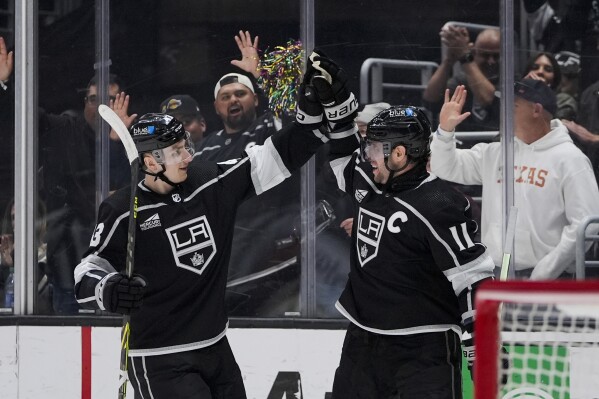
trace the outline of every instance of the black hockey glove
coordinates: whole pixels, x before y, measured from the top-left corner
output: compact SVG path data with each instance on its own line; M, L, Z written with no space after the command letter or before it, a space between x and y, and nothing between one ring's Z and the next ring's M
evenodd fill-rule
M467 366L471 376L471 378L474 382L474 365L476 357L475 350L474 333L468 338L463 340L462 347L462 351L463 355L467 362ZM509 355L505 347L501 346L501 351L500 358L502 369L500 372L502 373L502 383L506 385L508 376L507 372L509 369Z
M99 284L98 288L101 300L106 310L114 313L129 314L133 312L141 307L146 286L146 282L142 276L134 274L131 278L124 274L118 273L102 280Z
M319 101L315 90L311 83L313 76L318 72L309 64L303 78L302 84L298 87L298 104L296 116L296 122L302 126L311 130L316 129L324 125L323 108Z
M313 77L312 84L316 89L320 101L324 107L325 115L331 126L331 130L335 129L337 125L352 123L357 115L358 102L354 95L347 86L347 75L343 69L319 50L315 49L309 58L313 68L320 72Z
M471 377L474 382L474 369L475 355L474 336L470 334L469 338L463 340L462 345L462 353L467 362L467 366L471 376Z

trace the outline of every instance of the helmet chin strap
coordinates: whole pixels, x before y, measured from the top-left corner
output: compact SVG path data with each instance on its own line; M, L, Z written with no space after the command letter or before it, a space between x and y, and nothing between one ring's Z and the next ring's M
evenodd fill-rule
M144 173L155 177L154 180L155 181L159 179L165 182L173 187L177 187L180 185L169 180L165 175L166 167L165 169L164 165L160 164L163 170L157 173L153 173L147 170L144 170Z
M412 163L409 159L407 155L406 156L406 161L404 165L397 169L393 169L389 167L388 162L389 157L385 157L384 162L385 160L384 164L385 168L389 171L389 176L384 186L385 192L391 185L391 183L396 172L400 172L404 170L406 168Z

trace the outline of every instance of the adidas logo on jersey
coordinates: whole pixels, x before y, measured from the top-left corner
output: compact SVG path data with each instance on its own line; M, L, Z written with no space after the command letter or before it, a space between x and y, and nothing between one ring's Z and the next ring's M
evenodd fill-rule
M355 192L355 197L358 202L361 203L362 201L368 193L368 191L367 190L363 190L357 189Z
M144 231L153 228L162 226L161 225L160 219L158 214L158 212L150 217L140 225L141 230Z

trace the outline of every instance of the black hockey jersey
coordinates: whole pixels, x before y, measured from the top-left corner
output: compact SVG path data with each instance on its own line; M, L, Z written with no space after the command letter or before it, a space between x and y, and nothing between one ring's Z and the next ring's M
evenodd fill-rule
M221 163L206 162L195 158L189 165L187 180L167 194L158 194L150 190L141 182L138 187L138 201L135 255L135 273L143 275L148 284L142 308L131 315L130 356L163 354L197 349L211 345L225 335L227 322L224 298L236 210L240 202L249 196L262 193L282 181L307 161L325 139L320 134L307 131L293 124L267 140L263 146L255 146L248 150L246 157ZM125 270L125 264L130 192L128 188L118 191L102 203L99 211L98 222L87 253L75 271L75 293L81 306L95 309L103 307L96 291L97 283L107 274Z
M380 334L399 335L451 330L461 333L461 324L472 325L474 314L471 292L478 282L493 276L494 265L484 246L472 239L478 226L468 215L470 204L465 197L445 182L428 173L423 163L395 178L386 190L373 181L370 164L362 161L358 150L349 155L347 153L358 146L357 134L353 133L331 141L331 164L339 186L353 198L354 206L351 256L351 268L347 284L336 305L337 309L353 323L366 330Z
M257 118L252 123L246 130L230 134L222 130L207 136L201 143L193 158L199 158L204 160L217 161L236 158L240 157L243 152L255 145L261 145L273 134L281 128L280 122L273 116L272 112L268 111Z

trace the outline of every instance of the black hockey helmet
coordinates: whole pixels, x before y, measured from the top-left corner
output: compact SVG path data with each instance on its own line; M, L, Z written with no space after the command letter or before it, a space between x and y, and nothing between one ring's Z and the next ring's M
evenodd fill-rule
M366 140L372 142L383 142L383 150L385 158L388 157L394 148L400 145L405 146L407 155L414 161L427 160L430 153L430 138L432 131L429 119L421 109L416 107L399 105L391 107L377 114L367 125Z
M137 123L131 125L130 132L139 154L164 149L174 144L187 137L186 132L182 123L172 116L162 113L150 113L142 115Z

